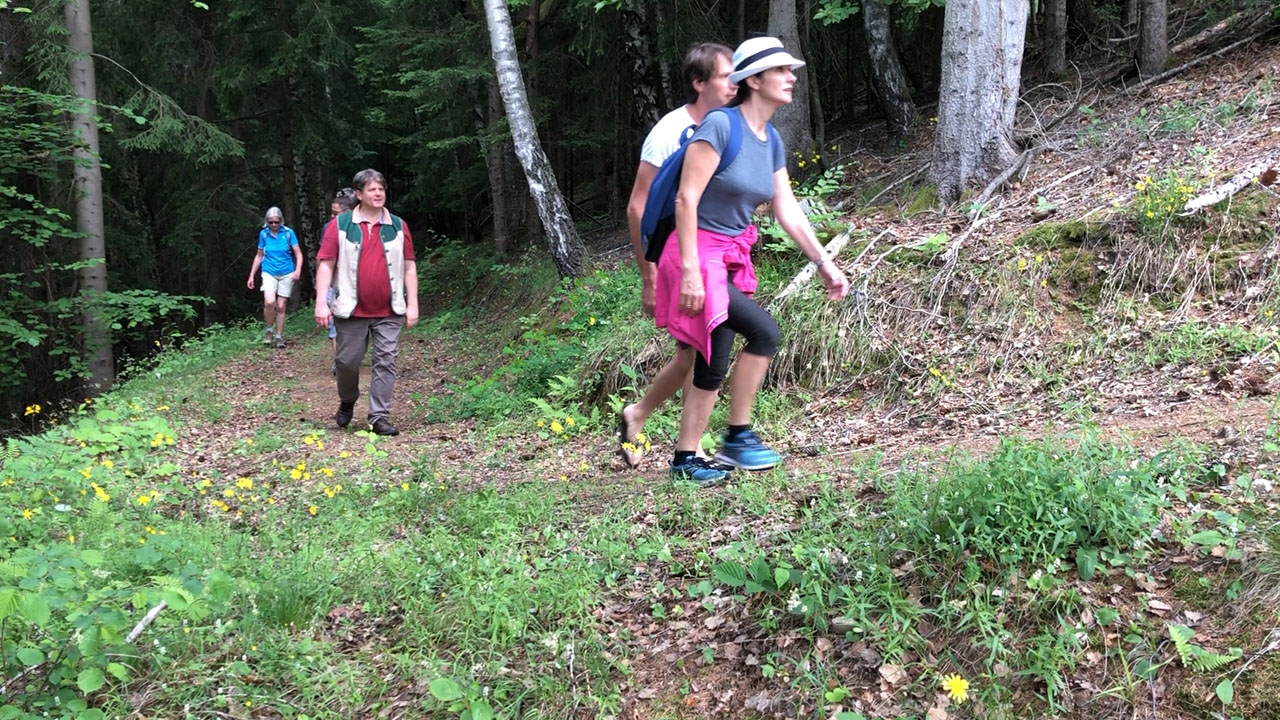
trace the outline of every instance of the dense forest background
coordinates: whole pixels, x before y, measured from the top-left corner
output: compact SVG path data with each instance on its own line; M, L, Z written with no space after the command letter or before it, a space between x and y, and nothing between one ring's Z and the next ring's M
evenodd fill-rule
M484 10L476 0L269 0L92 0L91 54L75 38L63 0L0 0L0 231L6 251L0 258L0 423L15 423L33 402L81 401L93 353L83 317L94 315L119 368L165 341L259 312L260 295L243 287L264 210L278 205L303 242L307 279L330 198L359 168L376 167L389 177L392 207L410 223L421 258L467 247L487 262L544 262L542 231L512 145L495 79ZM810 149L819 158L793 170L802 178L864 148L905 150L930 142L943 72L944 8L942 0L902 0L863 7L851 0L531 0L510 5L523 76L541 142L580 230L610 232L616 246L641 139L660 114L684 102L679 60L690 42L711 40L733 45L751 33L779 34L804 57ZM1156 17L1163 42L1274 4L1242 0L1166 8L1164 0L1043 0L1028 8L1021 85L1052 93L1102 73L1138 78ZM71 66L92 59L102 172L105 261L86 256L76 220L76 170L89 164L74 119L87 110ZM106 271L106 292L83 293L87 267ZM898 89L885 85L887 63L899 63ZM88 0L72 1L87 14ZM309 280L298 295L309 299Z

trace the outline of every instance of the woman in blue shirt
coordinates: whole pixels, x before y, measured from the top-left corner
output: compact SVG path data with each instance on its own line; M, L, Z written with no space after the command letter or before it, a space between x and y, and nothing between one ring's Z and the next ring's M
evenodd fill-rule
M263 342L270 345L274 339L275 348L282 348L286 346L282 336L288 299L291 295L294 282L300 277L302 265L302 255L296 235L292 229L284 225L281 210L277 207L270 207L265 214L264 227L259 231L257 249L246 285L251 291L254 286L254 277L261 266L261 288L264 295L264 318L266 326Z

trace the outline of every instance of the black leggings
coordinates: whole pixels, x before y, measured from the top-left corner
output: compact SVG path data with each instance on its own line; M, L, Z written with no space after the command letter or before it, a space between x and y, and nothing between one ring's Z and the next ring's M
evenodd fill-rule
M693 373L693 385L701 390L714 391L720 388L727 373L735 334L742 334L747 341L743 351L757 356L772 357L777 348L779 332L777 324L770 314L730 282L728 284L729 301L727 318L711 332L711 357L709 362L703 357L701 352L697 352Z

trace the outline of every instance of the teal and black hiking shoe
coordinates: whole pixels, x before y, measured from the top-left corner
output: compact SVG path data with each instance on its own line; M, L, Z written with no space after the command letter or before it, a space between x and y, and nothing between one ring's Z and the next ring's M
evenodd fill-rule
M759 437L751 430L744 430L731 440L726 434L719 451L714 458L717 462L747 471L759 471L771 469L780 462L781 456L763 444Z
M673 479L685 480L700 486L712 485L723 481L728 478L732 469L710 462L706 459L694 456L679 464L672 462L670 466L670 472Z

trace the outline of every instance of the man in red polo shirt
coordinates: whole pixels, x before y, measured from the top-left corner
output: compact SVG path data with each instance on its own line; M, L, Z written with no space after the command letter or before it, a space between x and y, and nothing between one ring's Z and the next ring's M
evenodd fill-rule
M389 420L395 378L399 336L402 326L412 328L418 320L417 274L412 241L407 223L386 209L386 180L377 170L367 169L356 174L352 182L359 204L327 225L317 258L315 321L326 330L332 316L337 334L335 361L340 406L334 418L339 427L347 427L352 420L355 402L359 396L359 369L371 338L373 345L368 418L372 431L380 435L396 435L400 432ZM332 302L327 300L331 284L335 290Z

